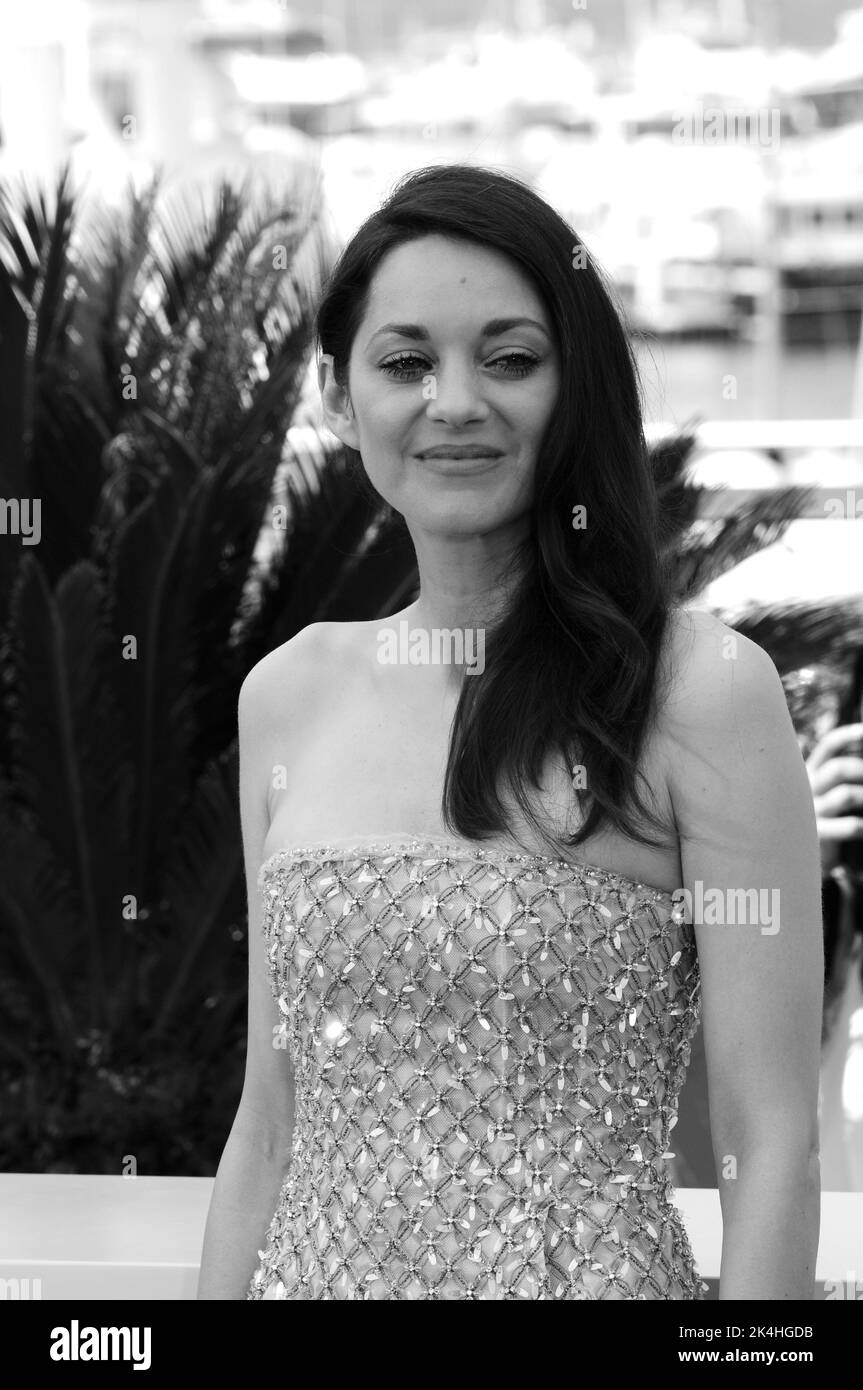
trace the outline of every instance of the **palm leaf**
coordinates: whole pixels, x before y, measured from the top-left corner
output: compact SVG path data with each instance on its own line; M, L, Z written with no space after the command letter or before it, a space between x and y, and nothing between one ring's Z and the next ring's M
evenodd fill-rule
M750 498L730 515L698 519L670 545L673 567L675 592L680 600L690 600L710 584L745 560L781 539L791 522L797 519L811 497L814 489L790 487L762 496Z
M143 899L152 897L152 863L170 842L189 767L189 747L194 734L192 674L193 670L193 625L191 609L194 597L187 584L187 561L184 545L194 507L195 485L188 495L167 472L154 485L150 496L117 531L108 566L110 588L114 595L115 634L118 641L135 643L135 658L121 662L121 691L127 726L135 731L136 811L132 842L132 881Z
M183 814L183 833L165 866L162 887L174 921L168 948L160 959L158 980L165 994L152 1002L158 1007L152 1026L153 1037L164 1032L173 1022L178 1011L194 1006L200 995L200 979L213 979L212 958L224 953L227 934L224 925L225 906L236 887L242 868L242 839L237 802L238 761L236 741L207 767L195 786L188 808ZM196 988L189 990L194 971Z
M81 410L89 408L103 422L106 433L113 434L126 412L118 387L122 370L132 352L131 330L147 292L146 279L140 272L148 251L160 180L157 173L139 193L131 182L126 192L125 212L119 217L103 206L84 209L80 217L81 253L79 260L79 275L83 291L75 318L79 338L79 389L85 400Z
M91 1027L103 1026L106 978L101 921L103 911L113 908L119 923L120 894L111 895L112 876L99 865L100 846L109 850L108 862L115 865L110 836L118 836L117 844L124 844L130 793L128 774L121 761L121 729L109 691L111 664L100 613L105 601L97 571L84 563L68 573L53 597L39 562L29 554L23 561L11 606L9 646L14 658L14 710L10 738L14 782L54 857L69 865L69 875L80 904L78 947L89 966Z
M54 1047L67 1060L75 1058L75 1041L83 1026L72 981L76 978L82 956L79 904L67 872L65 855L56 855L33 823L31 816L14 800L11 786L0 780L0 880L4 886L0 901L0 943L4 960L3 979L8 982L12 965L29 1004L30 1035L49 1023ZM21 1043L32 1049L32 1038L26 1030L20 1036Z
M280 529L272 531L272 552L255 577L258 593L256 609L244 619L242 641L247 660L254 661L265 643L286 640L314 621L346 621L391 613L400 595L410 590L417 580L414 548L402 521L383 504L372 501L361 491L348 455L338 441L322 440L316 454L300 454L295 445L287 444L283 481L285 502L273 503Z
M859 600L853 604L791 601L781 604L750 604L743 611L722 610L723 620L766 650L781 675L825 662L825 658L840 654L844 665L853 650L863 644L863 605Z

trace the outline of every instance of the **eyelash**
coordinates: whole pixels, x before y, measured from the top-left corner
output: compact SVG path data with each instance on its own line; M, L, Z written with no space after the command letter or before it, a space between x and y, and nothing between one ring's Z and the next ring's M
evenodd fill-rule
M380 365L380 370L392 375L397 379L406 380L412 377L418 370L417 368L406 368L403 364L409 361L423 361L416 353L404 353ZM508 369L504 374L513 377L524 377L534 368L539 365L539 359L526 353L513 352L495 360L491 365L495 366L501 363L516 360L524 364L518 367Z

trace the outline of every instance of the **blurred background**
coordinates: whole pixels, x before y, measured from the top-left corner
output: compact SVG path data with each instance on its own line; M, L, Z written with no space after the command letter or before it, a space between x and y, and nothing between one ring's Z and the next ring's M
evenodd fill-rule
M859 414L861 383L854 377L861 305L863 226L863 13L834 0L700 0L438 0L423 6L391 0L129 0L44 0L29 7L4 5L0 90L0 170L46 174L71 153L75 175L108 196L161 166L176 183L231 168L283 171L287 163L304 163L320 171L327 208L342 239L375 207L399 173L426 163L466 160L502 165L527 177L572 222L616 280L635 328L662 336L659 359L644 350L648 411L655 420L701 411L725 421L788 416L823 418ZM745 372L747 388L732 397L724 379Z
M245 1019L245 906L236 800L236 696L252 664L311 621L385 616L411 600L416 575L403 532L358 489L318 411L310 323L320 286L341 245L406 170L461 160L508 169L532 183L573 225L612 279L639 358L647 426L683 599L711 608L767 649L779 668L815 795L822 841L827 958L822 1119L824 1187L863 1192L863 1014L861 934L863 747L835 732L860 722L863 685L860 531L863 501L863 12L837 0L428 0L37 0L25 7L2 0L0 27L0 462L5 521L0 552L5 728L0 740L0 922L4 1168L38 1172L117 1173L130 1151L147 1173L212 1174L240 1097ZM715 1187L699 1043L675 1134L680 1184ZM40 499L40 535L25 540L28 500ZM133 643L136 660L117 662L118 643Z

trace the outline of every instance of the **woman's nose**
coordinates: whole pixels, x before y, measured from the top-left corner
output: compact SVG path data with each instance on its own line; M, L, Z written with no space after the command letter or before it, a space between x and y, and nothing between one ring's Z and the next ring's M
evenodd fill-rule
M483 395L481 381L477 373L462 367L431 373L423 385L428 401L427 413L430 419L444 420L451 423L461 423L486 416L489 409Z

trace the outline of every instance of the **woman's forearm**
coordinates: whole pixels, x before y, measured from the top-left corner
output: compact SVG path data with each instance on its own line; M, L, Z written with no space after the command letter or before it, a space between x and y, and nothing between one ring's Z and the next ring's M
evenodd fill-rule
M811 1300L814 1296L815 1267L820 1227L820 1165L818 1155L792 1155L786 1147L760 1147L739 1162L738 1177L720 1179L723 1220L723 1235L719 1300Z
M287 1166L288 1154L285 1144L274 1143L271 1137L238 1116L225 1147L217 1172L205 1230L197 1295L198 1300L240 1300L245 1298L251 1278L258 1263L267 1228L276 1209L279 1192Z

